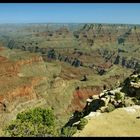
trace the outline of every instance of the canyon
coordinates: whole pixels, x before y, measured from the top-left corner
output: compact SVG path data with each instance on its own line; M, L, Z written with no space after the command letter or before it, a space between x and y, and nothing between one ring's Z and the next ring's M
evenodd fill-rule
M11 120L15 119L16 115L24 110L38 106L46 107L52 107L54 110L58 125L60 127L64 126L75 111L82 111L86 105L86 100L94 95L98 95L105 89L111 89L123 83L124 80L136 70L139 70L140 66L140 61L139 57L140 51L139 47L140 27L135 25L95 24L81 24L77 25L65 24L55 24L49 25L43 24L34 26L29 24L29 25L16 26L10 25L5 29L1 24L0 29L0 103L0 119L1 117L0 125L3 129Z

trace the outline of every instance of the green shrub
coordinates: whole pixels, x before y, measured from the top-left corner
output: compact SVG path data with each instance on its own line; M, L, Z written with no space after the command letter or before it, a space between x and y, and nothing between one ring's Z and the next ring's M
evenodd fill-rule
M19 113L17 116L16 120L12 121L10 125L6 127L5 132L6 135L11 136L21 137L32 136L44 136L48 135L53 136L57 136L58 134L55 125L55 118L52 109L48 109L36 108L35 109L31 109L28 111Z
M88 122L89 121L85 118L81 118L80 121L81 122L77 125L77 129L80 130L84 129L85 126Z
M71 137L73 135L77 132L77 127L71 127L70 126L62 128L61 136L67 137Z
M54 119L55 119L54 117L53 110L49 109L36 108L32 110L30 110L27 112L22 112L17 115L17 119L21 120L22 122L27 121L29 121L36 124L36 123L40 123L44 124L48 126L50 126L54 125Z
M121 92L116 92L115 95L115 99L120 100L124 99L123 98L123 93Z
M106 109L107 112L110 112L114 110L115 108L115 106L111 103L109 103L107 108Z

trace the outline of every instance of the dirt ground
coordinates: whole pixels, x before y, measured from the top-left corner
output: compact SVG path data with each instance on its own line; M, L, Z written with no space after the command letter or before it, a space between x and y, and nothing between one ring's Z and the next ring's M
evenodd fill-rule
M140 136L140 119L136 117L140 116L140 106L135 106L133 107L121 108L117 109L112 112L108 113L101 113L100 115L92 117L88 117L88 123L82 131L78 131L74 136L75 137L86 137L111 136L117 137L122 136Z

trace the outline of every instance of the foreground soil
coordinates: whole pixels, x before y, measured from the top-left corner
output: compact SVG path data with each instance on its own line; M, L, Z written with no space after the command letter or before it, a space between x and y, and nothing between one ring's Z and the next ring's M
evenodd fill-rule
M105 136L116 136L114 137L121 136L140 136L140 119L136 118L139 116L140 116L140 107L138 106L132 106L134 107L121 108L117 109L112 112L108 113L101 113L100 115L92 117L88 117L88 123L82 131L78 131L74 136L75 137L88 137Z

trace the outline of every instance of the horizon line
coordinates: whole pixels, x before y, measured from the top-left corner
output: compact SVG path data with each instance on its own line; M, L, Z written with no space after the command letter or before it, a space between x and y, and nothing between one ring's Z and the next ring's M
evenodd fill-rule
M0 23L0 25L3 24L117 24L121 25L119 24L128 25L140 25L140 22L139 24L137 23L115 23L101 22L16 22L18 23L14 22L10 22L6 23L7 22L3 23Z

